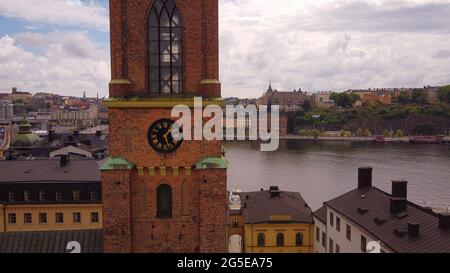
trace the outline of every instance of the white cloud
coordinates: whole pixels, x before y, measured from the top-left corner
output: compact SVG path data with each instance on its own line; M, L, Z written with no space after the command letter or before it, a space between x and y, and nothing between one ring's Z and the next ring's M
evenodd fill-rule
M276 88L286 90L302 88L309 91L328 90L344 90L353 88L419 86L430 84L450 83L450 70L448 66L448 46L450 42L450 1L400 0L302 0L267 1L263 0L221 0L221 78L224 96L259 97L267 87L269 79L273 81Z
M92 1L56 0L41 0L37 1L33 0L2 0L0 3L0 15L3 16L13 18L19 18L31 22L48 23L67 26L72 26L92 28L107 31L109 26L108 17L108 12L107 8L96 1Z
M26 50L19 46L16 38L8 36L0 37L0 81L3 85L10 86L16 86L23 90L34 92L39 91L49 91L69 95L81 95L84 90L90 95L95 96L98 91L101 96L106 96L110 74L110 63L105 52L98 48L86 37L84 33L68 33L65 35L60 35L60 43L55 43L48 38L47 45L44 49L45 54L37 54ZM17 34L23 41L23 37L35 37L30 34Z
M259 97L271 79L277 89L292 90L301 87L305 90L342 90L353 88L419 86L430 84L442 84L450 82L450 72L448 68L450 36L450 0L226 0L220 0L220 36L221 78L224 96ZM19 18L28 22L28 32L2 37L0 45L0 81L5 85L17 85L23 89L33 90L42 89L54 90L64 94L79 94L83 91L95 90L106 96L109 77L109 51L95 43L83 32L66 33L58 30L45 34L36 33L35 28L42 23L50 23L58 26L75 26L103 31L108 29L108 9L98 1L62 0L1 0L0 5L0 16Z

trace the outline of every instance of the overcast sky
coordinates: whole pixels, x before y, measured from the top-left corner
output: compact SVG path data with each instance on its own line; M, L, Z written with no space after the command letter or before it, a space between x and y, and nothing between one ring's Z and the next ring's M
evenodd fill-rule
M221 76L224 96L258 97L266 90L270 79L277 90L292 90L300 88L310 91L340 90L381 87L414 87L450 83L450 0L224 0L220 0ZM84 90L90 96L95 96L98 91L101 96L107 96L110 77L108 8L106 0L0 0L0 92L9 90L13 85L24 91L48 91L66 95L81 96Z

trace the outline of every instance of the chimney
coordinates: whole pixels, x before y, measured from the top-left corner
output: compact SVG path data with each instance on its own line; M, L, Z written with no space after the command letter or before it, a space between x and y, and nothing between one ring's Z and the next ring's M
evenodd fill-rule
M70 160L70 155L68 154L63 154L65 155L61 155L60 158L60 167L66 167L68 164Z
M363 168L359 168L358 171L358 189L362 189L367 187L371 188L372 186L372 175L373 169L370 167L365 167Z
M408 182L406 181L392 181L392 197L397 198L402 198L407 199L407 186Z
M408 223L408 235L413 238L418 238L420 235L420 224L416 223Z
M17 88L16 87L12 87L12 94L16 94L17 92Z
M96 132L96 136L99 137L101 137L102 133L102 131L101 130L97 130Z
M391 213L397 214L406 210L407 204L407 186L408 182L406 181L392 181L392 195L390 201L390 209Z
M439 228L443 230L450 230L450 213L442 213L438 215L439 221Z
M280 195L281 191L280 191L278 186L271 186L270 189L271 198L276 198L280 197Z
M53 142L55 138L55 131L53 130L49 130L48 133L48 140L49 142Z

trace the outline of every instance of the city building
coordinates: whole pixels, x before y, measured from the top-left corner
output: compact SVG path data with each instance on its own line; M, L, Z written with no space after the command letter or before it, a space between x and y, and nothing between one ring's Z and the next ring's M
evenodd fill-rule
M439 94L439 90L444 86L431 86L429 85L424 87L425 93L426 91L427 99L428 103L433 104L438 104L440 103Z
M272 187L268 190L262 190L258 192L253 192L233 193L231 196L230 215L229 246L230 252L237 253L241 252L248 253L312 253L314 245L313 234L314 236L312 212L310 208L303 199L300 193L282 191L277 187Z
M310 95L306 92L300 90L298 91L294 90L293 92L285 91L281 91L273 90L271 84L268 89L262 97L258 99L258 106L265 105L278 105L281 112L295 112L301 109L305 101L309 101L311 105L315 105L315 95Z
M0 226L0 232L12 232L35 231L101 229L102 223L101 189L99 165L95 160L71 160L70 155L65 155L56 160L28 160L0 161L0 220L4 224Z
M224 105L219 78L218 21L218 0L179 1L169 0L146 1L137 5L124 5L122 0L110 0L112 67L112 80L110 84L110 98L103 103L109 109L110 157L102 166L102 176L104 249L106 253L117 252L134 252L157 253L165 252L186 253L219 253L227 251L227 170L228 164L223 155L220 141L182 141L174 139L171 134L174 122L171 116L172 108L177 105L194 106L194 96L203 96L203 105Z
M394 253L450 253L450 213L436 213L431 209L422 207L407 200L407 181L392 181L392 195L372 186L372 168L359 168L358 188L325 203L321 209L313 213L315 224L315 251L321 253L364 253L369 252Z
M326 109L335 107L336 105L334 101L332 99L331 101L331 96L332 92L319 92L314 94L315 98L315 105L320 108L326 108Z
M0 120L6 121L11 120L13 119L14 115L14 105L9 101L8 101L2 100L4 101L0 101Z
M27 92L21 92L17 91L17 88L13 87L12 89L12 93L8 95L8 100L14 102L19 101L24 102L22 103L28 102L32 99L33 95L31 93Z

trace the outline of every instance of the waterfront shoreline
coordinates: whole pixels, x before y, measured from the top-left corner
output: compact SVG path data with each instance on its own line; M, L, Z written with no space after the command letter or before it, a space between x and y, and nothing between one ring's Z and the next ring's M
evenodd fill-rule
M348 142L367 142L390 143L400 143L423 144L428 144L426 143L416 143L411 141L410 137L394 138L385 138L381 141L378 140L377 137L315 137L305 136L291 135L287 135L289 136L280 137L280 139L285 140L295 140L318 141L325 141ZM434 144L450 144L450 137L446 137L448 138L444 138L445 143L431 143Z

